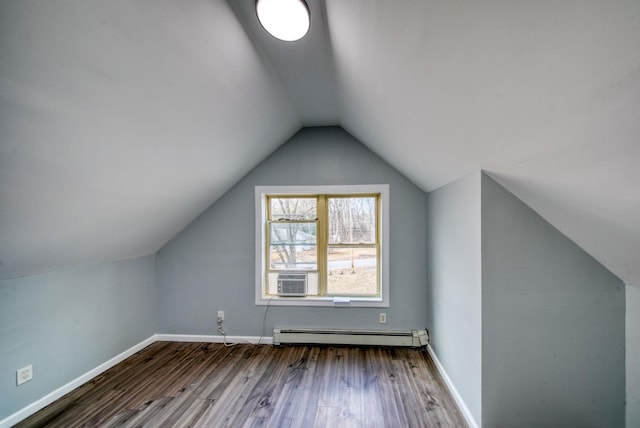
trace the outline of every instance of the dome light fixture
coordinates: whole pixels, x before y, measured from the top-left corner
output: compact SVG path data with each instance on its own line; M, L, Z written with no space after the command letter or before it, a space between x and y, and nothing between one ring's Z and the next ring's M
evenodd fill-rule
M310 15L308 6L304 0L256 0L256 10L258 18L261 24L266 31L276 38L285 41L297 41L304 37L308 32L310 25Z

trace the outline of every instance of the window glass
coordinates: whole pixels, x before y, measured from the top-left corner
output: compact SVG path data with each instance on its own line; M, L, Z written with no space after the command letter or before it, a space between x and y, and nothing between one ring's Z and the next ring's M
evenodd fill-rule
M317 198L296 198L272 197L270 205L271 220L277 221L290 220L314 220L317 218L316 207Z
M376 197L329 197L328 202L329 244L374 244L376 241Z
M378 291L377 287L378 281L378 256L376 247L362 247L328 246L328 252L327 263L328 267L327 286L327 294L334 295L375 295Z
M270 224L270 247L269 251L270 269L275 270L317 270L317 226L315 223L287 222L275 222Z

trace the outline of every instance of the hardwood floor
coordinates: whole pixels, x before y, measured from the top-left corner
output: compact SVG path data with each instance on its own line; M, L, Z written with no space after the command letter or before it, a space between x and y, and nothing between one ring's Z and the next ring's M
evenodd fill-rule
M239 344L228 348L221 344L196 343L156 342L18 424L18 427L232 427L458 427L467 426L425 349L366 347L295 346L276 347L264 345Z

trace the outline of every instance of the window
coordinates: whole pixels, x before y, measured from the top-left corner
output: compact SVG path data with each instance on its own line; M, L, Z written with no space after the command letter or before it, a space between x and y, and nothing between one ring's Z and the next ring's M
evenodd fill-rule
M256 187L256 304L314 306L348 305L353 306L388 306L388 255L386 249L388 230L388 185L362 185L358 186L260 186Z

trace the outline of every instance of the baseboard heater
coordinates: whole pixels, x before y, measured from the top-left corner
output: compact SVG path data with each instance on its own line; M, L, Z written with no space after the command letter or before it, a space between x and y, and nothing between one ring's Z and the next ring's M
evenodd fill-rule
M323 329L311 328L284 328L275 328L273 334L273 345L296 344L318 344L351 345L390 346L405 347L420 347L428 344L428 334L425 329L400 331L370 330Z

